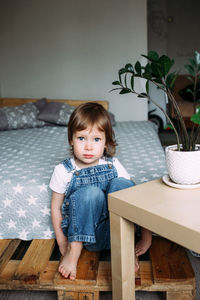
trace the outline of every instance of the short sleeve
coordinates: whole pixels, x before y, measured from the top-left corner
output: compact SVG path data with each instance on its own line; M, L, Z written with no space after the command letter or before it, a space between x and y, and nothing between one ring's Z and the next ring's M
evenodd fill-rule
M130 179L130 176L126 170L123 166L119 161L117 158L113 158L113 164L115 167L118 173L118 177L122 177L128 179Z
M49 185L50 189L54 191L55 192L59 193L64 194L70 181L71 181L72 174L67 172L66 168L61 163L54 168L54 171L51 178Z

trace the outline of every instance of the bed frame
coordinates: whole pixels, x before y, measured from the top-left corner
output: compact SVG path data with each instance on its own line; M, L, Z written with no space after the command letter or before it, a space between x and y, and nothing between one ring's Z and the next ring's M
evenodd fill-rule
M58 300L99 300L100 291L112 291L112 281L110 261L101 258L99 253L83 250L80 257L77 269L77 277L75 281L63 278L57 271L59 263L59 258L55 258L55 253L59 253L55 239L37 240L32 240L31 242L21 241L17 239L9 240L0 240L0 289L43 290L52 290L57 291ZM154 237L152 245L150 249L150 259L146 261L139 261L140 268L136 276L136 290L153 291L165 292L167 300L177 299L178 300L183 299L188 300L195 299L195 277L189 260L183 248L163 238ZM0 107L21 105L28 102L34 102L40 99L24 98L0 98ZM88 101L86 100L73 100L47 99L47 101L57 101L66 103L75 106ZM108 110L108 101L94 101L101 104Z
M36 98L0 98L0 107L9 106L16 106L31 102L35 102L40 99ZM72 106L77 106L81 104L92 100L77 100L59 99L47 99L48 102L54 102L54 101L66 103ZM108 110L109 104L107 101L95 100L92 102L97 102L102 105L104 106L104 108Z

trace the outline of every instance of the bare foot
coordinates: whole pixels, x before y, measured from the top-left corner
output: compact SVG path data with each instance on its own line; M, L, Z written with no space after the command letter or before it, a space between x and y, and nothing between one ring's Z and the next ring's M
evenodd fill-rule
M78 260L80 256L82 248L82 242L71 242L73 243L69 243L69 245L65 254L59 266L58 270L61 274L63 277L68 278L72 280L74 280L76 279L76 275Z
M68 241L66 240L64 241L63 242L63 243L59 245L59 250L62 256L64 256L66 254L68 247Z
M136 245L135 250L136 256L139 256L143 254L150 248L152 241L152 235L150 231L144 228L141 228L142 237L141 238Z

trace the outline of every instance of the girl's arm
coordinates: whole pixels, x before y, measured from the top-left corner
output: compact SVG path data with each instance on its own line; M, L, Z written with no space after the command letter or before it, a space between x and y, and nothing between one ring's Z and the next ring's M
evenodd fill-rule
M122 177L128 179L130 179L130 176L127 171L124 167L119 161L118 158L115 157L113 160L113 163L116 168L118 173L118 177Z
M63 233L61 226L62 219L61 208L62 204L64 200L64 194L57 193L53 191L52 193L51 208L51 216L56 238L61 254L64 256L67 250L67 246L68 242L67 243L67 238Z

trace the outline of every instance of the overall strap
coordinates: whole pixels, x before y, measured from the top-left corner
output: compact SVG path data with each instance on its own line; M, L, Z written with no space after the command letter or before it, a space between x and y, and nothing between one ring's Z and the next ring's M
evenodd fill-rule
M70 172L76 169L74 167L72 164L70 159L64 159L66 160L62 161L62 163L66 169L68 173L69 172Z
M113 158L111 157L106 157L106 160L109 168L111 169L113 166Z

